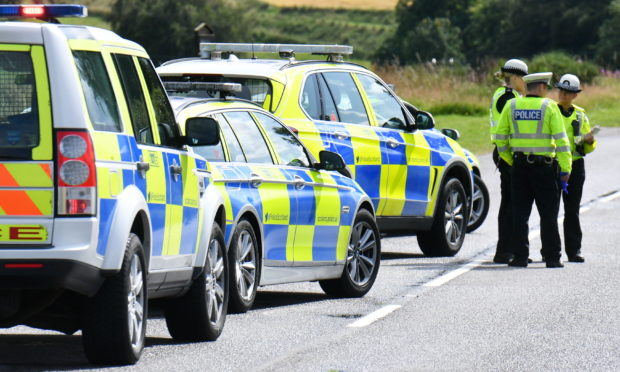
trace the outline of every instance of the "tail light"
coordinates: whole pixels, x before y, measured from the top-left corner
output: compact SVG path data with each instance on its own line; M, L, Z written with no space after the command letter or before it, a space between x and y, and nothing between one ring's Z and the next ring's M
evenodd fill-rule
M58 198L57 211L58 215L68 215L91 216L96 215L96 171L93 144L87 131L58 131L57 136L57 168Z

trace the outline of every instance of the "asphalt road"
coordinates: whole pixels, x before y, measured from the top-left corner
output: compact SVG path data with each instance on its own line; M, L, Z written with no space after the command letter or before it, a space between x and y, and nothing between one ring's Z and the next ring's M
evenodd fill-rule
M530 222L531 257L536 261L524 270L491 263L496 237L498 177L489 156L482 156L483 176L491 194L492 202L488 219L480 229L467 236L461 252L454 258L424 258L414 237L383 238L382 265L375 285L365 298L339 300L326 297L316 282L265 287L260 289L255 307L249 313L228 315L224 332L217 342L179 345L170 338L160 313L155 310L149 319L146 350L137 366L119 369L142 371L207 371L274 370L278 371L481 370L520 371L561 370L620 371L620 222L620 129L604 129L599 136L599 148L586 159L587 177L583 200L584 264L566 263L564 269L546 269L539 256L540 244L536 211ZM83 355L79 336L68 336L21 327L0 331L0 370L60 370L91 369Z

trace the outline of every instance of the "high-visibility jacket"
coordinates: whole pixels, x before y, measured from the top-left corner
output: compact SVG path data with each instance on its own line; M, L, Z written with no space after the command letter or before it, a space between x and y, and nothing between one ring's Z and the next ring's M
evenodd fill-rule
M561 113L556 102L550 99L539 97L530 96L516 98L509 101L504 108L501 114L496 133L496 144L500 155L508 164L512 165L513 161L512 155L516 152L545 156L557 159L562 172L570 173L572 164L570 148Z
M593 151L596 147L596 141L590 144L584 142L579 149L577 143L581 141L583 137L591 131L589 120L584 109L576 105L572 105L574 109L571 115L567 117L563 114L562 117L569 142L573 161L580 159L585 155ZM577 122L574 127L573 122Z
M508 95L508 99L520 97L520 94L514 89L503 86L496 89L491 101L490 108L490 134L491 142L495 144L495 138L497 126L501 113L498 109L497 104L499 99L505 95Z

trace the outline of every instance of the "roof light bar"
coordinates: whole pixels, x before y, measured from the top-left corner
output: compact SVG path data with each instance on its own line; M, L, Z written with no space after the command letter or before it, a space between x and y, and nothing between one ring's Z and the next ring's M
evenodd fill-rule
M238 93L242 91L242 85L238 83L224 83L202 82L177 82L169 81L164 83L165 89L168 91L182 92L197 91L208 91L228 93Z
M24 18L51 19L65 17L86 17L88 12L86 7L81 5L67 4L50 4L48 5L0 5L0 17L5 18L9 17Z
M283 53L287 54L294 53L304 53L308 54L333 56L337 60L342 59L342 55L351 55L354 47L345 45L321 45L299 44L263 44L241 43L200 43L200 56L203 58L212 58L217 59L221 53Z

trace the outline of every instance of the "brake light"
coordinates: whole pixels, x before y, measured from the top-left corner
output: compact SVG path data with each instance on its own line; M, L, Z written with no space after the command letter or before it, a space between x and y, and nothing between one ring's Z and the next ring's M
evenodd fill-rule
M91 138L87 131L58 131L57 136L57 171L58 199L57 214L62 215L96 215L96 172L94 150Z
M44 265L39 263L25 263L23 264L5 264L4 267L8 269L28 269L39 268L43 268Z

